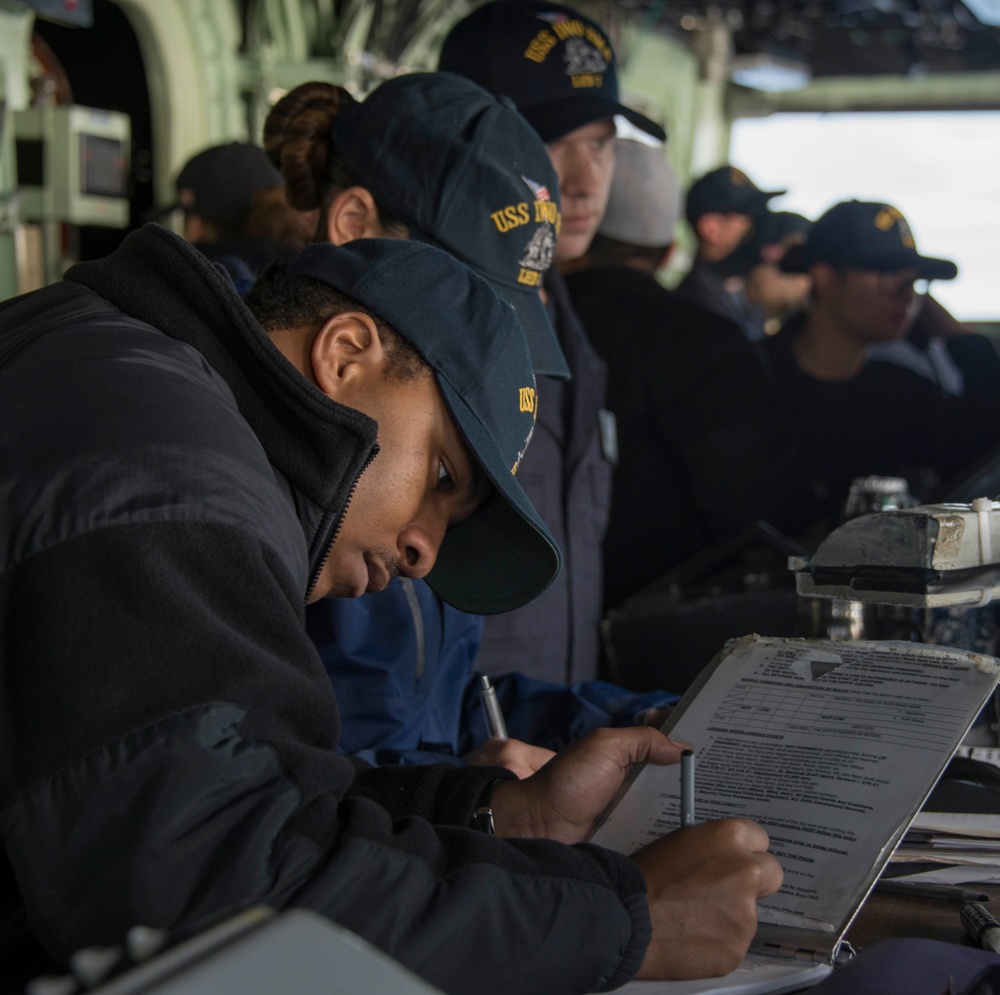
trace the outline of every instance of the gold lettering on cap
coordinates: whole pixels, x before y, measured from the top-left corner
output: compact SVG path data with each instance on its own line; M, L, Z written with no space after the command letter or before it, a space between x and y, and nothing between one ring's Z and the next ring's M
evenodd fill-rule
M526 201L504 207L490 214L491 219L502 234L530 222L529 206Z
M537 395L535 387L523 387L519 389L519 409L522 413L527 411L536 417Z
M597 29L592 26L588 26L585 37L589 41L600 51L605 60L610 64L613 60L613 53L611 48L604 36Z
M542 63L553 47L557 44L558 40L551 32L546 29L542 29L529 44L524 53L524 57L537 63Z
M533 416L532 424L526 435L523 447L517 454L516 460L511 468L511 474L516 475L523 456L529 445L534 432L535 425L534 423L537 418L537 396L534 388L520 388L519 393L521 396L521 410L524 411L525 396L525 392L529 392L530 402L534 407L532 412Z
M561 226L561 218L557 205L552 201L542 201L536 200L534 203L534 219L536 223L540 223L544 222L553 225L557 232Z
M603 76L594 74L579 74L571 76L571 83L574 88L600 88L603 84Z
M888 231L897 225L900 240L904 247L914 249L915 243L909 226L899 210L887 204L879 210L874 219L874 224L880 231Z
M894 208L886 206L879 210L874 219L874 224L879 230L888 231L896 222L898 213Z
M540 285L542 280L542 273L529 269L522 266L519 270L517 278L517 282L529 286L536 287Z
M580 20L568 20L553 23L553 30L557 35L559 39L564 41L570 37L582 37L585 32L585 26Z
M533 220L536 223L547 223L553 226L557 233L561 227L561 215L555 202L548 200L535 200L533 204L533 212L528 202L520 202L516 204L508 205L490 214L490 218L502 234L529 223Z

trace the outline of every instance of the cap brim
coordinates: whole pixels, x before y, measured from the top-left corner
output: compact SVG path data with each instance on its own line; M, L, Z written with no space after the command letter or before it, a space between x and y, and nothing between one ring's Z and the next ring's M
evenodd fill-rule
M141 219L141 223L157 222L164 217L174 212L182 209L180 202L161 207L153 207L144 212Z
M693 197L689 191L685 212L685 216L690 224L694 225L700 218L709 213L727 213L744 214L751 217L758 217L765 214L769 209L769 200L785 194L786 190L773 191L747 190L736 196L730 191L714 198Z
M913 268L917 270L917 278L928 280L951 280L957 275L957 266L952 261L922 256L913 251L906 251L896 254L867 257L845 263L859 269L869 269L888 272L900 271Z
M952 261L930 257L924 257L914 253L903 253L891 256L881 255L869 258L853 256L849 259L825 258L814 258L807 243L791 245L778 265L782 271L790 273L807 273L814 263L825 262L832 266L841 266L858 269L868 269L878 271L897 271L915 267L918 272L918 279L933 280L947 280L954 279L958 272L956 264Z
M758 190L748 193L747 197L742 209L751 215L762 214L769 210L769 203L771 199L784 195L787 190L769 191ZM727 210L735 210L736 208L731 207Z
M582 94L564 97L554 100L526 106L519 105L518 109L534 128L544 142L553 141L579 128L597 121L620 115L642 131L661 141L666 140L666 133L662 127L646 117L616 101L592 93Z
M958 273L957 265L952 261L928 257L918 257L917 266L920 272L920 278L930 280L950 280L955 278Z
M481 274L488 280L499 297L513 307L524 331L528 346L533 369L536 375L543 375L562 380L570 380L571 373L545 306L537 289L527 288L514 289Z
M560 550L533 507L490 435L473 412L446 380L438 376L437 382L449 410L478 463L494 487L494 491L475 513L447 533L438 553L435 566L426 578L427 583L444 601L460 610L476 614L494 614L511 610L528 603L545 591L555 579L563 565Z

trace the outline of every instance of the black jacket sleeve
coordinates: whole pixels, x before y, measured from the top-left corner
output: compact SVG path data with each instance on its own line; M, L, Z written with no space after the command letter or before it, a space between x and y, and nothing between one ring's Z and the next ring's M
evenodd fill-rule
M32 929L50 955L62 962L81 945L119 943L128 927L139 922L187 935L236 910L256 903L313 908L357 933L447 992L586 992L616 987L635 974L649 941L651 928L642 877L630 860L596 847L498 839L463 827L485 783L501 775L495 769L441 767L364 770L336 753L337 721L333 692L303 628L299 587L267 544L237 526L162 521L100 529L50 547L15 566L0 580L0 607L7 615L0 749L3 771L0 828Z

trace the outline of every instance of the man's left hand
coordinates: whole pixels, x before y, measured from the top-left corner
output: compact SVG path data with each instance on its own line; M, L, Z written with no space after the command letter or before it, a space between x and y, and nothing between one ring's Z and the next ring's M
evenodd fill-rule
M675 742L650 726L622 729L599 729L573 743L533 775L520 781L503 781L494 787L491 802L497 834L504 837L545 838L567 843L582 842L587 838L597 819L618 790L633 764L645 761L657 764L677 763L686 744Z

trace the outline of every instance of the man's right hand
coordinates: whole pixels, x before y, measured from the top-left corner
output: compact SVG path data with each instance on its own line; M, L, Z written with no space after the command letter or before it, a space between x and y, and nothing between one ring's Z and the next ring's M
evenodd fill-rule
M680 829L631 855L646 877L653 930L653 937L637 977L649 979L688 979L721 976L735 969L744 957L757 928L757 899L776 892L784 876L779 862L767 850L769 840L765 831L755 823L745 819L725 819Z

